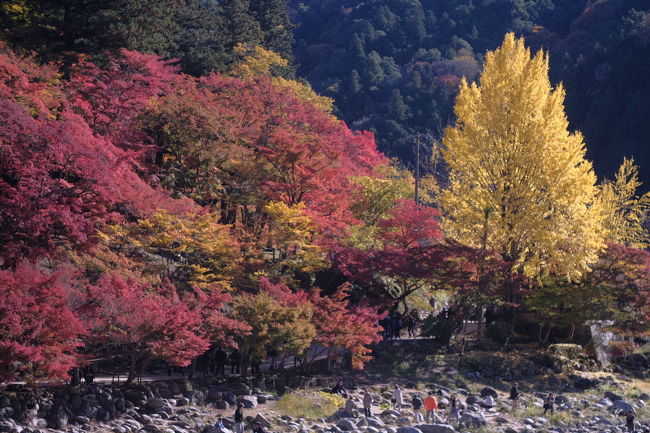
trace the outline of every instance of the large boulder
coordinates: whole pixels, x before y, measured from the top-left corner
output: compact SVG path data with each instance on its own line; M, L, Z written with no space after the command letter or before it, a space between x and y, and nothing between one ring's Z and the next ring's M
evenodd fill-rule
M616 400L618 401L614 401L612 405L608 408L608 411L618 414L622 412L626 413L631 410L634 410L634 407L629 403L623 400Z
M451 425L439 423L434 424L422 424L415 426L418 429L423 433L454 433L457 431Z
M550 344L547 350L548 354L556 356L560 356L565 357L571 359L575 359L579 357L583 352L582 347L576 344Z
M161 398L153 398L148 400L147 400L146 404L147 408L153 410L161 408L167 404L167 401Z
M585 377L576 376L574 380L573 385L576 390L582 391L593 388L599 385L599 381L598 380Z
M253 396L245 396L241 397L241 399L242 404L243 403L245 408L256 408L258 404L257 398Z
M475 413L466 411L461 415L461 422L466 425L473 426L481 426L487 423L485 416L479 413Z
M496 399L497 397L497 391L490 387L484 387L480 392L481 397L485 398L486 397L489 395Z
M222 410L226 410L229 409L230 405L229 403L223 400L219 400L214 403L215 408Z
M235 394L231 392L224 392L222 398L223 396L223 401L227 402L230 406L238 404L237 403L237 399Z
M367 425L377 428L383 428L384 426L384 424L381 420L374 417L366 417L365 419L367 423Z
M257 414L257 415L254 420L255 422L259 422L262 425L267 428L270 428L271 424L262 414Z
M356 425L351 419L347 418L344 418L339 420L336 424L337 427L344 431L353 431L357 430L357 426ZM418 433L416 432L408 432L411 433Z
M67 413L65 409L60 405L51 415L48 422L49 426L59 429L65 428L68 424L69 418Z
M185 397L189 400L191 404L196 405L202 405L205 403L205 399L206 399L205 395L202 391L198 390L190 390L185 392Z
M604 395L605 398L613 402L615 401L622 400L623 400L623 398L617 394L614 393L610 391L606 391Z
M422 431L415 427L409 426L402 426L404 427L400 427L397 429L397 433L422 433Z

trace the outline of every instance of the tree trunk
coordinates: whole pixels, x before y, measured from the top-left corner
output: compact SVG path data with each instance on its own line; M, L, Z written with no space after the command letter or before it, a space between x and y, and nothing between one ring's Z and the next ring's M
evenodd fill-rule
M132 351L130 359L130 363L128 375L126 380L126 384L128 385L132 383L136 379L137 375L137 363L140 356L140 352Z

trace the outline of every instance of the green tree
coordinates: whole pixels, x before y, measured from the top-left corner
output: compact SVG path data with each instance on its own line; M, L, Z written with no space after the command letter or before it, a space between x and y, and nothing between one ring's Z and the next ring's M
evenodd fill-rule
M260 25L251 14L249 0L224 0L222 8L223 19L225 24L224 28L226 36L226 48L228 52L232 52L237 45L241 43L259 45L263 39L263 34Z
M399 89L395 89L392 93L391 98L389 109L389 114L391 118L400 121L404 120L408 114L408 106L405 104Z
M291 62L293 54L292 49L294 41L293 38L293 26L289 18L287 6L285 0L256 0L251 3L251 10L258 22L263 33L263 45L266 49L277 53Z

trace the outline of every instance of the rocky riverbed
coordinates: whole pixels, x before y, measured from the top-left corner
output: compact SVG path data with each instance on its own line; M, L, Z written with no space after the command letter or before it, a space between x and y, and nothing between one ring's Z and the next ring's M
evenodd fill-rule
M522 407L515 411L507 397L509 383L502 382L491 387L479 382L465 379L462 386L450 386L448 381L443 383L406 381L390 382L363 375L346 377L346 386L360 408L362 389L368 389L374 395L373 416L364 418L362 409L351 418L346 417L344 412L333 410L329 416L317 419L305 419L277 409L277 394L268 382L236 379L228 381L180 381L144 384L135 386L87 385L77 387L41 388L31 389L11 386L0 392L0 432L23 433L69 432L74 433L101 432L128 433L227 433L212 427L218 415L225 415L225 426L232 426L232 416L236 402L244 402L247 425L257 420L273 432L312 433L451 433L458 431L517 433L531 432L570 433L624 433L624 418L619 414L633 408L637 414L637 431L649 431L650 396L642 389L649 384L624 377L603 374L598 376L577 376L557 379L556 412L543 417L542 405L548 390L535 390L536 382L521 382L524 394L520 402ZM440 410L432 423L427 424L417 420L410 405L413 394L418 393L424 398L429 390L435 391L441 406L446 407L450 393L456 393L461 399L461 424L445 423L446 411ZM400 383L407 404L399 410L390 409L393 383ZM323 389L329 378L311 378L301 383L314 390ZM489 394L495 398L495 407L485 407L485 399ZM458 373L451 368L447 372L449 378L458 377ZM279 384L284 391L293 392L284 382Z

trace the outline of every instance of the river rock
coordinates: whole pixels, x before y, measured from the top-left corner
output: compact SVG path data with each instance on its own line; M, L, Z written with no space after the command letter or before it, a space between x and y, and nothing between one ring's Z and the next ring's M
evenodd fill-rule
M606 391L604 395L605 398L613 402L620 400L624 400L623 399L621 396L610 391Z
M357 426L356 425L351 419L347 418L342 418L344 419L340 419L336 424L336 428L337 427L344 431L352 431L357 430Z
M489 387L484 387L480 392L481 397L485 398L486 397L489 395L496 399L497 397L497 393L493 388Z
M262 425L267 428L270 428L271 424L266 417L265 417L261 414L258 413L253 421L258 422Z
M162 408L167 403L164 399L160 398L154 398L147 400L146 404L147 408L151 409L155 409Z
M402 426L404 427L400 427L397 429L397 433L422 433L422 431L415 427L409 426Z
M461 422L467 425L480 426L485 425L487 422L485 416L479 413L475 413L466 411L461 415Z
M618 414L621 412L626 413L631 410L634 410L634 407L629 403L622 400L616 400L608 409L608 411Z
M440 423L434 424L422 424L415 426L418 429L423 433L453 433L457 431L451 425Z
M191 404L196 405L203 405L205 402L205 395L202 391L198 390L190 390L185 393L185 397L189 400Z
M257 398L253 396L245 396L241 398L241 402L243 403L245 408L256 408L258 404Z

